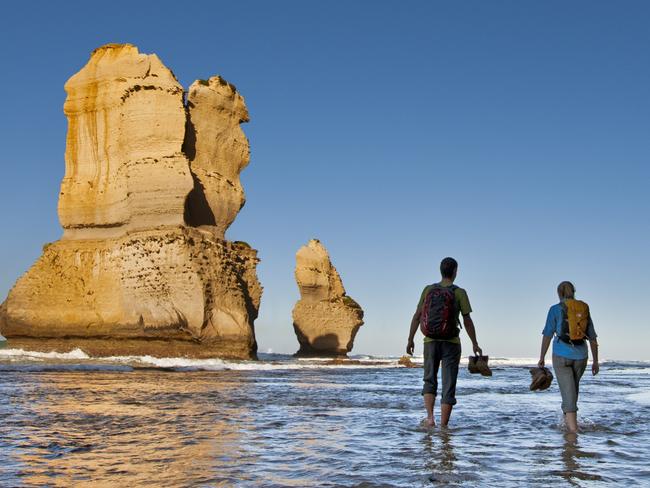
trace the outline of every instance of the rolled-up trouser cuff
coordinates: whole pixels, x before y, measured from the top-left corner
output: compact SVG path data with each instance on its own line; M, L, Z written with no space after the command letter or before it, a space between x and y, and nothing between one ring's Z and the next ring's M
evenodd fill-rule
M457 375L461 352L461 348L460 344L443 341L432 341L424 344L424 381L422 394L430 394L437 395L438 385L438 371L442 365L442 394L441 403L452 405L457 404L455 396Z
M429 394L436 396L436 388L432 385L428 384L424 384L423 387L422 391L422 395Z

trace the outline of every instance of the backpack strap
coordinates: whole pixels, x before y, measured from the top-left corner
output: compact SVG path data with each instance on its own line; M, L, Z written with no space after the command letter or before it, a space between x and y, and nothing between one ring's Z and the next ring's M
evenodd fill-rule
M462 321L461 321L459 316L461 311L460 310L455 310L456 314L456 322L460 329L463 329ZM452 284L450 288L454 295L454 307L456 307L456 300L455 291L461 287Z

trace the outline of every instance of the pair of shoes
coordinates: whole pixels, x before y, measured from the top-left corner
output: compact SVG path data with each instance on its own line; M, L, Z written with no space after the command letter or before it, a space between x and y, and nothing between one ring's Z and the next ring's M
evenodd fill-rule
M535 367L528 369L532 377L530 388L531 391L535 391L537 390L541 391L545 390L549 388L551 384L553 379L553 375L548 368Z
M414 368L418 367L411 359L409 356L404 355L398 360L398 364L404 366L408 368Z
M492 372L488 366L488 362L489 356L469 356L468 369L471 374L480 374L483 376L492 376Z

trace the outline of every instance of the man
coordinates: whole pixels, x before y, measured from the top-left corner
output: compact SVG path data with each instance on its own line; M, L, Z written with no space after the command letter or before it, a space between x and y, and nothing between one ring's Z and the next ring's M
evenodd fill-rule
M441 426L447 427L453 407L456 403L455 392L461 352L461 345L459 335L459 313L462 314L464 327L472 343L474 353L482 356L482 351L477 342L474 324L470 316L472 311L466 291L454 285L457 274L458 264L456 260L447 256L440 264L442 280L438 283L425 287L412 319L406 352L411 356L414 351L414 337L420 325L427 334L424 339L424 383L422 393L427 414L426 425L430 427L436 426L433 412L438 383L437 377L441 362L442 369ZM449 308L445 305L449 302Z

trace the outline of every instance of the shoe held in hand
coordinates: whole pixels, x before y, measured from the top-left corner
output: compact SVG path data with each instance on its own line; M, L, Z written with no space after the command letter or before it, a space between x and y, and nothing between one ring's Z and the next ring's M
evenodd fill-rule
M492 376L492 372L488 366L488 362L489 356L483 355L478 356L469 356L468 369L471 374L480 374L484 376Z
M553 379L553 375L548 368L544 367L543 368L537 367L528 369L532 377L531 381L530 390L533 391L541 391L545 390L549 388L551 384Z

